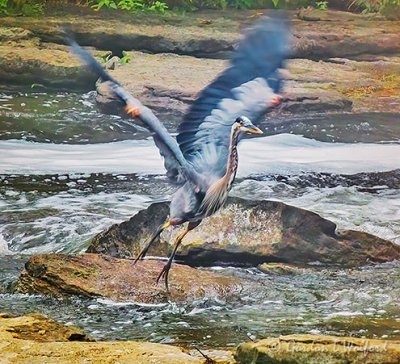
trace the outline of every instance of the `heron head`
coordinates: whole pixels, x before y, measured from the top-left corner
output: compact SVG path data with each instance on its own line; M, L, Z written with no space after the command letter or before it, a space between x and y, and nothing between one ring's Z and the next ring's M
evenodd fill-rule
M235 121L235 126L242 132L244 132L250 134L255 134L259 135L264 133L250 121L250 119L244 116L239 116Z

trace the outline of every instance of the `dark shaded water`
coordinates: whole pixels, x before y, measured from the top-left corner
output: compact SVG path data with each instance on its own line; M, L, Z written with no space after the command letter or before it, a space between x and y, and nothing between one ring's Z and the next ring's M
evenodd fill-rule
M400 337L399 284L400 268L398 262L352 271L346 270L328 271L321 269L306 271L298 276L270 276L257 270L223 269L223 273L240 275L263 282L265 290L255 293L254 297L242 297L241 302L218 302L207 300L180 306L173 304L157 307L97 300L88 301L75 298L63 300L42 297L8 294L8 288L18 275L28 255L43 252L82 252L92 236L112 224L128 218L154 201L167 200L173 191L163 174L163 165L148 132L139 127L128 125L120 117L103 115L95 107L90 94L82 95L62 93L51 94L17 89L0 93L0 282L0 311L19 313L38 311L67 323L77 324L99 339L133 339L218 346L233 345L248 338L297 332L314 332L373 337ZM240 149L240 169L232 194L241 197L259 199L275 199L314 211L336 222L339 228L351 228L370 232L400 244L400 119L398 114L371 114L322 115L269 120L265 137L242 142ZM166 127L174 131L174 119Z

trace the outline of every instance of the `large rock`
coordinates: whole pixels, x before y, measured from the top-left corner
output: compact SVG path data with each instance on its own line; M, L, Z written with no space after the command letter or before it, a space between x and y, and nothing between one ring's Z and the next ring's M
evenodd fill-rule
M390 242L367 233L356 231L337 231L334 223L312 212L274 201L252 201L235 198L231 198L223 209L211 217L204 220L201 225L187 235L176 257L192 265L232 264L241 265L256 265L268 261L276 261L300 264L318 262L325 264L339 264L343 266L356 266L372 262L383 262L400 259L400 247ZM147 241L158 225L167 219L168 211L168 203L156 203L123 223L114 225L104 232L97 235L88 249L89 252L105 253L118 257L135 257L143 243ZM166 231L162 234L159 242L155 243L155 250L148 251L150 255L169 254L174 239L183 228L177 228L172 231Z
M47 294L55 296L76 295L88 297L105 297L120 301L128 301L144 303L162 303L170 300L178 302L190 302L204 297L222 299L238 299L244 290L254 288L253 283L234 277L230 277L203 270L195 269L184 265L174 264L169 274L169 293L165 290L163 280L158 286L155 281L165 262L152 260L141 261L134 266L132 260L126 260L93 254L86 254L78 256L71 256L59 254L44 254L30 257L16 285L17 292Z
M86 337L84 333L74 330L82 337L68 336L64 334L76 335L72 328L61 325L40 315L33 315L10 318L6 315L0 313L0 349L1 355L0 362L10 364L43 364L97 363L156 364L203 364L205 359L198 356L191 355L180 348L169 345L158 344L147 342L80 342L76 341ZM216 363L231 363L228 351L224 353L216 352ZM214 357L212 350L209 356Z
M394 364L400 362L400 341L365 339L317 335L290 335L277 338L264 339L257 342L246 343L239 345L236 351L235 358L239 364L245 364L251 363L264 364L277 364L281 363L302 364L322 363L327 364L336 364L341 363L356 364Z

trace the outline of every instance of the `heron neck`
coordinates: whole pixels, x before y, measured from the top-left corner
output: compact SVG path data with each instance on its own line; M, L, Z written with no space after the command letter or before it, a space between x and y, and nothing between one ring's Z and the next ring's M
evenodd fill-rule
M223 178L224 178L228 185L228 189L230 188L236 175L237 170L238 166L238 154L237 150L238 138L240 133L239 128L237 128L233 127L231 133L231 134L228 159L227 164L226 172Z

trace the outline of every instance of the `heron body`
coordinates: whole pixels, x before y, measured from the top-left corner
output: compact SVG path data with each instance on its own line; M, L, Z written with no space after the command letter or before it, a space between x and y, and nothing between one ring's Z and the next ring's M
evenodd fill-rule
M239 118L232 127L230 141L228 163L227 161L226 171L222 177L217 179L209 175L205 188L205 193L201 191L197 192L191 185L190 182L186 182L173 196L170 207L170 219L181 223L187 221L197 222L213 214L223 206L227 198L235 178L238 166L238 157L237 146L239 139L239 135L243 132L242 126L246 123L249 127L253 124L247 119ZM250 132L256 134L262 134L261 130L253 126Z
M145 257L150 247L157 239L163 230L169 227L188 223L185 229L176 239L172 253L156 281L163 279L168 290L168 275L173 259L182 240L186 234L200 224L203 219L213 214L223 206L234 181L238 166L238 155L237 146L244 134L263 134L256 125L268 109L277 103L282 82L279 71L288 55L288 44L289 32L286 20L279 17L262 20L249 32L233 54L229 67L201 92L184 117L179 127L176 139L172 137L151 110L124 90L122 86L108 74L94 58L74 41L69 40L72 50L105 82L109 85L115 96L125 108L127 114L140 121L152 132L154 141L164 159L164 164L170 181L179 186L172 199L170 206L170 215L167 221L159 227L137 257L135 262Z

